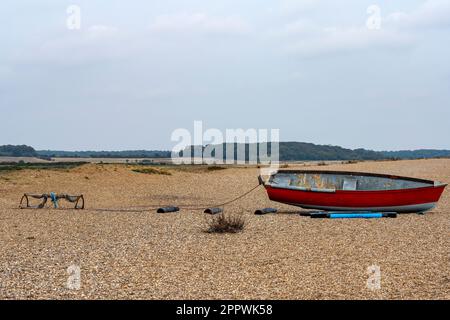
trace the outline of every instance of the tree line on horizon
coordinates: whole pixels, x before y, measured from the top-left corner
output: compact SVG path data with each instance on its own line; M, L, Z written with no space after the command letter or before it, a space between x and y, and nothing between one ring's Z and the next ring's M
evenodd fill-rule
M279 145L280 161L346 160L371 160L394 159L446 158L450 158L450 150L421 149L417 150L389 151L374 151L361 148L357 149L349 149L338 146L326 145L317 145L312 143L296 142L281 142ZM71 151L35 150L33 147L25 145L4 145L0 147L0 156L9 157L35 157L47 159L56 157L63 158L171 158L171 151L157 150L140 150L118 151ZM237 158L237 149L241 147L245 148L245 160L249 159L250 144L240 145L236 143L222 144L224 156L226 153L226 148L234 147L235 161ZM180 157L185 152L191 151L194 155L194 150L199 147L202 152L206 146L192 146L180 152ZM270 144L268 145L268 156L271 153Z

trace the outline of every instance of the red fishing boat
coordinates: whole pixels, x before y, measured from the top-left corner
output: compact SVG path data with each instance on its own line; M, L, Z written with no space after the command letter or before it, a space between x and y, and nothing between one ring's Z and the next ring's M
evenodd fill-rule
M318 171L310 170L304 171L280 170L269 177L266 181L260 176L260 181L265 187L269 197L273 201L309 209L316 209L330 211L366 211L377 212L421 213L434 208L439 200L447 184L415 178L369 173L332 171Z

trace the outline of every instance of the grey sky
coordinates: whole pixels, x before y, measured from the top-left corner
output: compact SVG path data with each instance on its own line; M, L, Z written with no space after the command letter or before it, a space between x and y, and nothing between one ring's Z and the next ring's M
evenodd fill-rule
M176 144L170 141L171 132L178 128L193 129L193 120L203 120L205 128L279 128L282 141L299 141L376 149L450 148L450 0L352 1L275 0L151 1L72 0L68 1L29 1L4 2L0 8L0 109L1 115L0 144L28 144L40 149L86 150L167 149ZM81 7L81 30L70 30L66 27L67 7L72 4ZM373 3L381 8L381 30L370 30L366 27L367 9Z

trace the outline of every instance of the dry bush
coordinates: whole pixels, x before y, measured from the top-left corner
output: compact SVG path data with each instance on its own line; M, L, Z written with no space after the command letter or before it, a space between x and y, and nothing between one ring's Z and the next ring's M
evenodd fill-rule
M227 169L227 168L219 166L214 166L215 165L211 166L208 166L208 169L206 170L211 171L218 171Z
M238 233L244 229L246 223L244 217L241 215L226 215L225 213L221 213L208 221L208 228L206 231L209 233Z
M343 164L355 164L360 162L357 160L350 160L341 162Z
M202 174L206 172L219 171L228 169L227 168L227 167L215 165L195 164L186 164L184 165L176 165L172 167L173 170L182 171L182 172L197 173Z
M166 175L170 175L172 174L168 171L160 169L152 168L136 168L132 170L134 172L146 174L153 174Z

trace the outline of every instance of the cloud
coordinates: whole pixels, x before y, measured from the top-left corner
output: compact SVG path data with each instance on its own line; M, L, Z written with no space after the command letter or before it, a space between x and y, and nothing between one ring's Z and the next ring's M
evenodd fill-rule
M286 15L295 14L301 13L318 7L320 1L316 0L281 0L280 3L281 9L281 13Z
M153 31L158 32L187 33L225 34L245 34L251 31L250 25L243 19L237 16L213 16L203 13L176 13L178 14L161 15L156 18L149 28Z
M335 53L341 51L348 51L383 48L393 48L410 47L418 42L420 38L419 32L421 28L425 31L431 28L444 28L450 26L450 0L427 0L415 10L408 12L395 12L388 15L384 19L381 15L381 28L377 30L370 30L362 23L358 26L348 26L342 25L330 27L317 24L306 18L297 19L270 33L269 35L284 39L284 47L287 52L308 55ZM313 5L314 1L308 1L309 5Z
M87 32L89 36L98 38L99 37L108 37L112 36L117 35L119 29L113 26L101 25L94 25L90 27L89 27Z
M4 76L6 77L7 75L11 74L12 71L10 66L6 65L0 64L0 78L4 77Z
M285 25L280 32L281 35L287 35L285 36L294 35L312 35L317 33L320 32L319 27L315 24L308 20L301 19Z
M328 53L333 53L343 51L351 51L375 48L396 48L408 46L414 43L414 38L406 34L388 30L370 30L364 27L333 27L327 28L308 29L309 33L303 32L303 39L292 43L287 46L287 52L297 53L305 55L314 55Z
M130 47L121 45L126 38L127 40L127 34L123 33L117 28L113 26L101 25L94 25L87 28L83 28L79 30L61 30L42 40L29 43L21 49L19 53L14 56L15 63L24 63L28 64L37 63L50 63L53 65L61 65L82 64L90 62L98 62L110 59L118 58L130 51Z
M428 0L415 10L409 13L403 12L394 12L387 17L385 21L389 27L402 28L404 29L409 28L429 28L450 27L450 1L446 0Z

